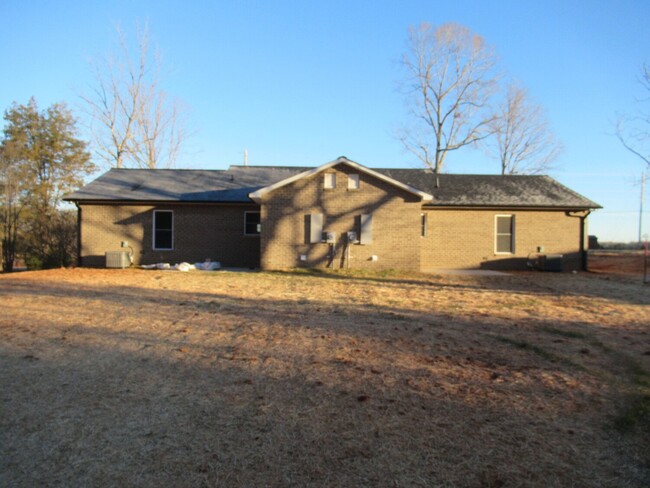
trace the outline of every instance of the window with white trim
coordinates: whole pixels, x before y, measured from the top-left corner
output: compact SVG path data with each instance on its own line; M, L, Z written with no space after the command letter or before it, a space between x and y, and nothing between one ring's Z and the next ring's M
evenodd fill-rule
M153 250L173 250L173 211L169 210L154 210L153 217Z
M334 173L324 173L324 189L334 189L336 186L336 174Z
M360 228L359 239L359 243L363 245L372 244L372 222L373 218L372 214L362 214L359 218Z
M318 243L323 242L323 214L309 214L305 216L305 243Z
M261 219L260 212L248 211L244 213L244 235L249 236L259 236L261 231Z
M514 215L495 215L495 254L510 254L514 253L515 223Z
M348 190L358 190L360 187L360 183L359 174L348 174Z

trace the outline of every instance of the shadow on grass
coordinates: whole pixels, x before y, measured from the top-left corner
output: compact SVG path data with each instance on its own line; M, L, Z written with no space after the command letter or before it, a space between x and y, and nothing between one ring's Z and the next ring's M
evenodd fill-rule
M460 383L448 391L444 374L423 365L407 369L389 363L392 349L388 347L380 373L359 361L342 361L334 356L312 358L281 344L272 344L255 359L245 353L245 337L228 337L191 343L165 335L154 341L155 330L126 333L105 327L80 325L66 331L66 341L36 343L35 351L26 352L21 345L4 342L0 355L0 380L3 414L0 423L0 480L4 486L250 486L480 486L481 480L498 479L510 484L531 483L548 486L565 486L578 475L585 485L597 486L606 475L615 483L624 481L624 475L613 476L617 458L602 461L594 443L603 441L585 425L580 434L568 435L578 418L548 405L559 393L549 391L549 398L529 397L530 410L519 410L475 389L464 394ZM466 351L451 351L439 346L436 352L447 355L449 364L463 362ZM522 386L512 385L512 397L529 394ZM56 323L40 322L39 328L47 331L60 326Z
M334 270L307 268L296 268L288 270L259 272L263 274L294 276L298 277L309 276L340 281L362 282L388 284L396 286L415 286L433 289L437 288L500 291L506 291L512 294L528 294L544 296L561 296L570 295L579 297L604 299L624 303L650 305L650 289L633 282L623 281L612 282L608 278L590 273L543 273L535 271L515 271L503 276L489 276L479 275L461 276L438 275L434 273L407 273L395 270L374 271L362 270Z
M527 383L492 383L514 371L533 383L537 373L562 375L578 385L594 371L575 362L571 351L595 337L597 326L537 320L537 331L575 342L574 349L552 350L513 325L487 318L449 317L399 306L331 303L325 297L298 305L296 300L284 298L239 299L225 293L158 290L139 287L53 283L38 290L29 281L0 281L1 294L29 297L23 310L34 314L22 326L30 329L13 341L15 326L3 327L0 351L0 485L121 486L480 486L482 480L498 479L510 484L569 485L577 476L589 487L637 482L631 474L621 474L619 459L593 447L603 443L597 426L584 425L576 435L573 425L588 418L565 410L565 402L580 402L580 409L590 410L591 394L573 391L569 394ZM89 309L71 309L65 326L45 314L48 308L71 297L86 299ZM387 277L391 286L421 286L419 279L411 284ZM120 328L120 317L132 319L138 328ZM196 329L193 341L185 339L185 330ZM300 334L300 345L290 342Z

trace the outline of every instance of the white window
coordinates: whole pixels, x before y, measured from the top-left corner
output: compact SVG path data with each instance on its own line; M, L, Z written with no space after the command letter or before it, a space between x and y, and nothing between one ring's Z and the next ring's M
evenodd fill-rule
M305 228L306 230L305 243L319 243L323 241L323 214L311 214L306 216L306 224Z
M249 236L259 236L261 231L261 227L260 212L245 212L244 225L244 235Z
M357 190L361 187L360 186L359 174L349 174L348 177L348 190Z
M153 214L153 250L173 250L173 211L167 210L155 210Z
M325 173L324 176L324 188L327 189L334 189L336 186L336 174L334 173Z
M495 215L495 254L510 254L514 253L515 224L513 215Z
M362 214L360 217L360 234L359 243L363 245L372 244L372 214Z

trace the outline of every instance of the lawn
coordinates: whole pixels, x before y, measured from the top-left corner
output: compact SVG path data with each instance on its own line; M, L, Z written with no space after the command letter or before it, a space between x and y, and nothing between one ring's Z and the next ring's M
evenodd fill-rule
M432 487L646 487L650 485L650 289L634 280L602 274L517 273L507 276L454 276L382 274L199 272L65 269L0 275L0 486L197 487Z

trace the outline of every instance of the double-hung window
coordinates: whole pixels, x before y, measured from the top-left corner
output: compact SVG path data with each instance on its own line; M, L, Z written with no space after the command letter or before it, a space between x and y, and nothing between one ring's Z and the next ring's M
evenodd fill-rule
M360 186L359 174L348 174L348 190L357 190L361 187Z
M334 189L336 186L336 174L334 173L324 173L324 189Z
M515 245L514 247L515 229L515 219L513 215L495 215L495 254L510 254L514 253Z
M173 211L169 210L155 210L153 214L153 250L173 250Z
M245 212L244 225L244 236L259 236L261 231L261 223L260 212Z

